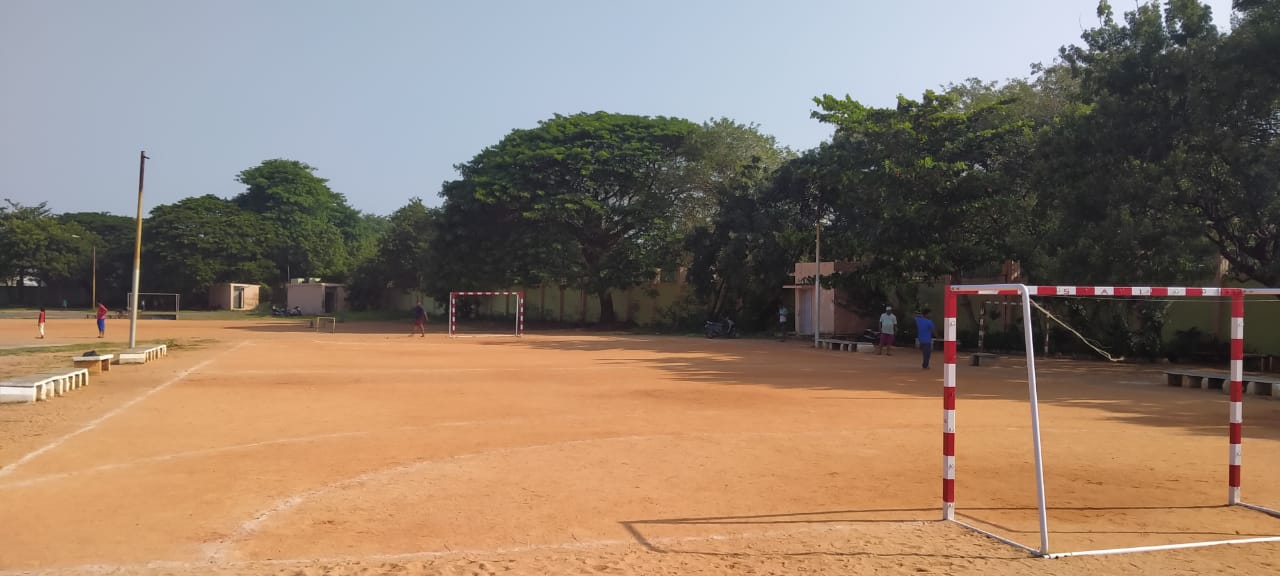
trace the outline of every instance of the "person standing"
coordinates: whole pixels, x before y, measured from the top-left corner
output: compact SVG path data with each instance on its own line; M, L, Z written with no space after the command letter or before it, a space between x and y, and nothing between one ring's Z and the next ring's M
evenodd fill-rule
M787 333L787 323L789 315L789 311L785 305L786 304L780 304L778 310L778 319L779 341L785 341Z
M104 338L105 334L105 322L108 311L107 307L103 303L98 302L96 317L96 320L99 333L98 338Z
M39 335L38 338L43 340L45 337L46 311L44 307L41 307L39 311L38 322Z
M933 322L929 318L930 311L927 307L916 314L915 320L917 328L918 339L920 343L922 358L922 369L928 369L933 348L934 326Z
M879 343L877 354L892 355L892 348L896 331L897 323L896 317L892 312L891 306L886 306L884 313L880 316L879 323L880 328Z
M414 330L410 333L411 338L415 331L418 332L425 338L425 322L429 319L421 300L419 300L414 309Z

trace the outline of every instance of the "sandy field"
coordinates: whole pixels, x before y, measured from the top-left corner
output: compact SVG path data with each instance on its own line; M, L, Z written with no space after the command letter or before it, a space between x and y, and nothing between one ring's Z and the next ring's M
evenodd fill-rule
M890 357L814 350L802 342L579 333L530 334L525 337L448 339L437 324L426 338L407 336L408 325L340 324L336 333L316 333L295 322L149 321L140 323L138 339L172 341L170 357L141 366L117 366L79 390L48 402L0 406L0 574L286 575L641 574L970 574L999 575L1280 573L1280 543L1260 543L1109 556L1041 559L941 519L941 354L927 372L910 349ZM1220 392L1168 388L1157 367L1042 360L1039 373L1051 551L1066 551L1280 535L1280 518L1224 504L1227 494L1227 401ZM957 507L962 520L1027 545L1039 546L1026 377L1020 358L1006 358L996 367L959 367ZM1254 504L1280 509L1280 400L1246 398L1243 493ZM97 340L91 320L51 321L48 341L35 341L33 321L0 319L0 348L41 344L105 349L127 337L127 321L110 322L107 341ZM70 363L71 350L0 355L0 376Z

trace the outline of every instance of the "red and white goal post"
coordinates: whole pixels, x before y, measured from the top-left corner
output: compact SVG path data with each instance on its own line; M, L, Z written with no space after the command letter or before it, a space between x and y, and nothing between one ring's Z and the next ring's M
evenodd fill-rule
M522 337L524 330L524 316L525 294L521 291L461 291L449 293L449 338L464 337L507 336ZM506 333L484 334L472 334L458 335L457 330L458 297L476 297L478 296L505 297L516 296L516 307L512 332Z
M1280 512L1241 501L1242 429L1243 415L1244 303L1248 295L1280 295L1280 289L1152 287L1030 286L1019 284L992 284L987 285L951 285L946 287L944 307L943 472L943 519L1042 557L1053 558L1072 556L1098 555L1234 544L1280 541L1280 536L1272 536L1163 545L1051 553L1049 547L1045 486L1042 457L1032 322L1023 321L1032 436L1039 516L1040 547L1033 548L981 529L956 519L955 489L956 475L956 340L957 296L1020 296L1023 319L1031 318L1031 297L1102 297L1153 298L1157 297L1226 298L1231 301L1230 389L1227 434L1229 440L1227 505L1243 507L1280 518Z

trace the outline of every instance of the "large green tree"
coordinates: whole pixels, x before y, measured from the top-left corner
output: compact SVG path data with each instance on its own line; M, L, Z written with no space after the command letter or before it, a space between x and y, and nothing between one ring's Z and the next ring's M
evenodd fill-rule
M345 196L330 189L326 180L315 175L315 168L295 160L273 159L241 172L237 179L247 189L232 200L239 207L262 216L271 227L278 242L273 246L273 257L280 276L316 276L334 280L345 280L360 258L371 253L371 238L375 232L356 210L349 206Z
M420 198L413 198L389 217L378 221L379 234L373 242L374 247L370 256L363 260L353 277L350 287L349 299L353 305L360 309L378 306L385 291L418 292L427 289L430 272L436 267L432 261L431 247L437 230L438 210L426 207Z
M157 206L152 211L144 229L144 248L145 286L181 293L199 302L213 284L220 282L257 282L276 277L270 248L280 242L273 235L276 229L262 216L239 207L233 202L210 195L184 199L174 204Z
M686 143L699 126L685 120L597 112L553 117L535 128L515 131L459 168L462 179L445 185L440 244L443 270L473 269L462 282L538 280L575 284L599 296L603 324L616 320L610 290L630 287L653 277L654 271L677 258L680 235L680 206L689 192L674 176L688 160Z
M83 265L89 261L91 241L96 239L90 232L74 222L65 224L55 218L44 203L32 206L26 206L6 200L6 206L0 206L0 276L10 279L31 279L57 290L76 281Z
M90 247L91 255L96 249L97 271L96 281L99 298L122 300L131 289L133 256L135 246L136 222L134 218L103 213L83 212L79 213L65 213L58 216L58 220L64 224L78 224L92 235L83 238ZM93 262L86 259L77 275L83 288L89 291L93 278Z

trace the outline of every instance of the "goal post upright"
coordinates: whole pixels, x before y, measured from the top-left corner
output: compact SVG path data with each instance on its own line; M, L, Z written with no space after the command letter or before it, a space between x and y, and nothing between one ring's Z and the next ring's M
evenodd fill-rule
M467 296L515 296L517 300L516 315L513 336L522 338L524 330L524 315L525 295L524 291L456 291L449 293L448 328L448 337L453 338L459 337L457 333L457 298Z
M1057 558L1073 556L1115 554L1231 544L1280 541L1280 536L1056 553L1049 552L1046 494L1043 469L1034 350L1034 338L1030 300L1032 296L1089 297L1227 297L1232 303L1230 362L1228 505L1242 507L1280 517L1280 512L1243 502L1240 495L1241 481L1243 412L1244 304L1246 295L1280 295L1280 289L1149 287L1031 286L1020 284L986 284L982 285L947 285L944 292L943 465L943 519L1044 558ZM1040 548L1035 549L955 519L956 443L956 335L957 297L963 295L1020 296L1022 305L1030 406L1040 529Z

